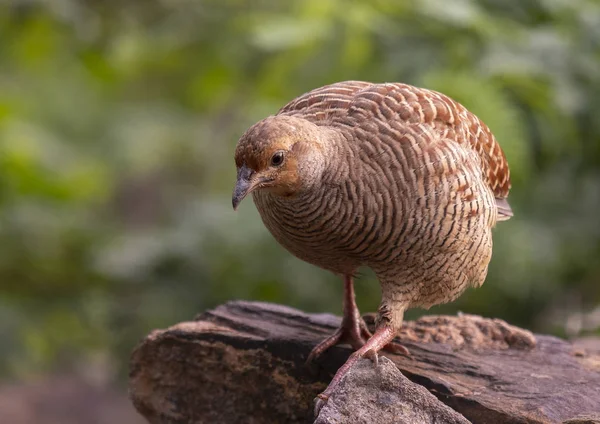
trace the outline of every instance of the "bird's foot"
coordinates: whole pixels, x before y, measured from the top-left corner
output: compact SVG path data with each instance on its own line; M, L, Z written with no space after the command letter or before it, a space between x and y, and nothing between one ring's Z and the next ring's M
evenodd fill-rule
M315 400L315 407L314 412L316 417L327 402L343 378L351 369L358 360L363 357L371 359L377 367L378 363L378 352L386 346L393 345L395 349L402 350L404 354L409 352L406 348L398 344L390 343L396 333L392 327L381 327L373 334L364 345L350 355L348 359L338 370L325 391L319 394Z
M378 364L377 353L373 353L371 349L365 350L366 345L361 348L352 354L350 356L346 362L340 367L325 391L317 395L315 399L314 416L317 418L321 410L325 405L343 378L350 370L355 363L362 357L370 357L377 366Z
M358 317L350 320L344 319L341 326L331 335L315 346L309 355L306 362L311 363L330 348L338 344L349 343L356 352L365 345L372 335L362 317ZM409 350L404 346L398 343L391 342L383 347L383 350L395 354L410 356ZM371 358L377 363L377 357L376 355Z
M347 343L355 350L357 350L364 346L367 341L371 336L371 334L361 316L357 313L343 319L342 324L333 334L325 339L313 348L307 359L307 364L312 362L330 348L337 344Z

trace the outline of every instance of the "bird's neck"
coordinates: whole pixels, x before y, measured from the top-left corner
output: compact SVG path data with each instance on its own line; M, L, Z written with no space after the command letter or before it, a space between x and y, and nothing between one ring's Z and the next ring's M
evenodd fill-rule
M327 142L323 144L324 168L321 177L321 182L331 186L343 184L347 183L350 168L353 164L356 153L353 149L354 145L349 140L346 133L338 129L331 129Z

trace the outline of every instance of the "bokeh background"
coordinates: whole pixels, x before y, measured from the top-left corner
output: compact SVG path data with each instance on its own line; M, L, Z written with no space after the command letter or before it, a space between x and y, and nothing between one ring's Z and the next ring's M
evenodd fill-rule
M263 226L251 201L244 202L236 214L231 210L231 191L236 177L232 150L246 128L309 89L342 80L399 81L442 91L466 105L489 125L507 154L514 180L510 200L516 216L495 231L495 252L484 287L466 292L456 303L432 309L431 313L466 312L501 318L532 330L570 338L600 332L600 4L592 0L292 0L0 0L0 379L0 417L13 413L11 423L58 422L99 422L137 422L127 403L125 385L129 352L150 329L166 327L232 298L280 302L310 311L341 313L342 284L334 276L297 260L277 245ZM358 302L363 312L376 310L380 287L368 270L357 283ZM30 414L21 422L16 418L22 409ZM83 420L92 410L98 421ZM411 311L409 319L425 312Z

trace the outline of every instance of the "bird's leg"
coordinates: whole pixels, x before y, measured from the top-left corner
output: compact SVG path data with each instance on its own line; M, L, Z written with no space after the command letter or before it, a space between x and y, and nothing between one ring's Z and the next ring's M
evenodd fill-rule
M342 325L335 332L320 343L313 349L308 357L307 362L311 362L331 347L339 343L348 343L356 350L363 346L371 335L362 318L356 304L353 280L352 275L344 275L344 282L343 313Z
M350 355L348 359L338 370L325 391L318 395L315 406L315 417L319 412L342 379L346 374L359 359L363 357L367 357L372 359L377 363L377 353L392 341L396 334L396 328L387 323L378 327L376 331L362 347Z
M317 345L311 352L308 357L307 362L310 363L330 348L339 343L349 343L355 351L359 349L373 336L362 318L356 304L353 280L352 275L344 275L343 317L341 326L330 336ZM384 348L392 353L409 355L408 351L404 346L394 343L388 343Z

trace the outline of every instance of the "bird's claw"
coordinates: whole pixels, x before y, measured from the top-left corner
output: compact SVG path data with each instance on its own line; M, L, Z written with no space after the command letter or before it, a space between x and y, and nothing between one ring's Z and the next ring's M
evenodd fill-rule
M371 350L364 355L364 357L370 359L373 363L376 368L379 364L378 359L378 354L375 352Z
M317 418L321 410L325 405L327 402L329 398L329 396L323 393L319 393L321 394L318 394L314 401L315 402L314 411L314 416Z
M324 392L318 394L314 401L315 402L314 411L314 415L316 419L322 409L326 404L330 397L330 395L339 382L334 379L327 388ZM372 350L367 351L359 356L364 357L372 360L375 367L379 366L378 359L378 355L376 351ZM352 354L357 358L359 357L358 355Z
M384 350L391 353L411 357L410 351L404 346L401 344L393 342L391 342L382 349Z

